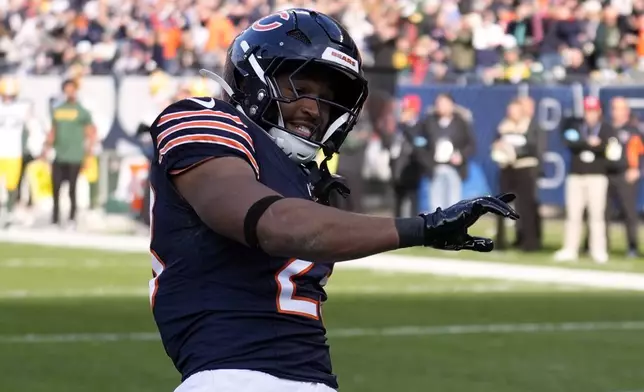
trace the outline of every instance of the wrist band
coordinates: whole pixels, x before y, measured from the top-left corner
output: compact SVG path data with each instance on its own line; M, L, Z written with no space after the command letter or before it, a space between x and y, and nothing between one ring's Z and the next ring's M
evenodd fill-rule
M395 218L395 225L399 238L399 248L403 248L415 246L422 246L425 242L425 237L424 233L425 223L424 218L420 217L414 217L410 218Z

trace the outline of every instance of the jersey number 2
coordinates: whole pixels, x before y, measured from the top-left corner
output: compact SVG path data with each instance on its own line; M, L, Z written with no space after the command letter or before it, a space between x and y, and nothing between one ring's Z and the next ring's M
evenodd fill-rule
M320 302L309 298L301 297L296 296L296 285L293 279L305 274L313 268L314 264L310 262L297 259L291 259L275 276L276 282L278 287L277 296L277 308L279 313L292 314L320 320L319 303Z

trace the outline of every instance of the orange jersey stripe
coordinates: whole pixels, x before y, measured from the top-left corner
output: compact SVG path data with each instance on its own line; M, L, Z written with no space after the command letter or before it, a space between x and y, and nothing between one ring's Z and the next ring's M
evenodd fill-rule
M246 126L243 122L239 117L226 112L203 109L205 110L188 111L184 111L166 114L162 116L156 126L160 126L168 122L179 119L194 117L199 117L208 116L228 119L246 128Z
M235 134L245 139L254 151L254 145L251 137L247 132L239 128L220 121L201 120L199 121L193 121L183 122L173 126L160 133L157 137L157 145L159 146L165 138L176 132L192 128L209 128L221 131L224 131Z
M178 137L170 141L159 151L160 159L173 148L180 145L191 143L207 143L223 145L241 152L245 154L255 171L258 178L259 178L259 169L258 164L254 156L243 144L236 140L227 137L207 134L195 134L193 135L187 135Z

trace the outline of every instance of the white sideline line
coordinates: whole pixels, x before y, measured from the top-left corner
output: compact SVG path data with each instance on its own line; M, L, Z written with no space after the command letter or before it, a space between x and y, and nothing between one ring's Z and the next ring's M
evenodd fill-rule
M50 299L55 298L61 298L116 297L130 296L141 297L149 296L149 289L145 287L122 287L114 286L112 287L99 287L84 289L75 289L45 290L14 290L0 291L0 299L44 298Z
M469 278L490 278L508 280L575 285L600 288L613 289L644 291L644 274L637 273L579 269L556 267L489 262L455 259L415 257L387 254L383 254L349 262L336 264L336 268L343 269L371 269L381 271L388 271L422 273Z
M507 263L475 261L471 260L419 257L384 254L353 261L335 264L338 269L372 269L382 271L424 273L428 274L474 278L489 278L506 280L564 284L599 288L644 291L644 274L636 273L607 271L531 265L515 265ZM51 230L9 230L0 232L0 242L8 242L47 245L63 247L94 249L121 252L148 252L149 238L141 236L106 235L71 232L63 232Z
M57 268L68 269L87 269L120 268L132 265L132 261L125 259L97 259L71 260L51 258L31 258L27 259L13 258L8 258L0 261L0 269L53 269Z
M138 235L109 235L88 233L72 232L65 232L53 229L31 229L27 230L17 229L0 231L0 242L46 245L60 247L101 250L115 252L148 252L149 246L149 238Z
M474 325L420 326L405 326L382 328L351 328L329 329L327 336L333 338L370 337L434 336L455 335L500 334L529 334L553 332L557 333L611 331L635 331L644 330L644 321L623 321L621 322L588 322L544 323L500 324ZM0 344L56 343L99 342L140 341L159 341L159 334L151 332L134 332L132 333L89 333L45 334L0 335Z
M525 289L525 286L517 283L511 284L465 284L446 287L440 286L436 287L428 285L414 285L402 287L395 287L383 285L350 286L342 286L338 287L330 286L327 291L329 295L346 295L350 294L369 295L379 295L392 294L396 295L409 294L434 294L457 293L494 293L509 292L518 289ZM49 290L0 290L0 299L19 299L42 298L50 299L57 298L78 298L131 297L149 297L149 289L145 287L114 287L103 287ZM551 286L549 290L559 292L569 291L580 292L579 286Z

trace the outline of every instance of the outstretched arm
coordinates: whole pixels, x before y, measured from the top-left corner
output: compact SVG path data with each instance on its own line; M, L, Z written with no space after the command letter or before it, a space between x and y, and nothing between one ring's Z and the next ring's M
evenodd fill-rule
M468 249L478 251L491 251L493 246L491 240L468 236L467 231L484 213L491 212L513 219L518 219L518 215L506 204L513 199L513 195L504 195L499 198L487 197L464 201L446 209L412 218L390 218L351 213L328 207L304 199L286 198L276 201L266 209L257 222L256 231L260 248L272 256L294 257L313 262L334 262L354 259L409 246L429 246L441 249L455 250ZM232 156L207 160L175 176L174 181L179 191L193 207L202 220L216 232L243 243L247 244L244 226L248 212L255 203L266 197L278 194L257 181L253 169L243 160Z
M276 256L295 257L305 260L316 262L349 260L399 248L400 241L395 218L377 217L346 212L307 200L294 198L285 198L274 203L262 214L257 224L257 236L260 247L269 254ZM209 160L173 178L179 191L192 206L203 221L216 232L245 244L244 222L250 207L260 199L277 193L256 180L255 174L249 165L241 159L232 156ZM423 218L410 218L419 228L420 233L417 245L422 245Z

